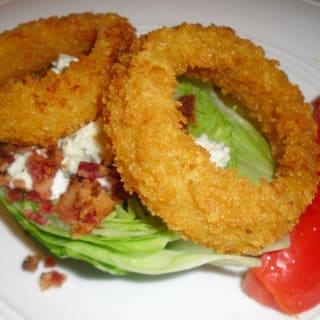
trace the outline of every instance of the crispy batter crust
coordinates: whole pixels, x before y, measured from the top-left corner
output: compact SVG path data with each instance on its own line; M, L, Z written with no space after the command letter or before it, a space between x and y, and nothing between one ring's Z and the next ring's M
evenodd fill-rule
M101 14L84 13L70 15L63 17L51 17L19 25L15 29L3 32L0 37L0 141L18 144L35 144L47 146L56 142L59 138L76 130L86 123L95 119L101 110L101 90L108 84L110 75L110 67L119 54L126 49L135 37L135 30L126 19L114 14ZM81 58L78 63L72 63L69 69L59 75L47 70L60 53L67 54ZM37 73L44 73L43 75L37 76Z
M161 217L169 227L196 242L215 249L220 252L253 254L290 231L297 222L301 213L313 198L318 180L316 156L319 150L315 142L316 132L312 117L310 105L306 103L298 87L290 83L285 73L278 69L276 61L266 59L262 48L256 46L248 40L239 38L231 28L183 24L174 28L162 28L142 37L136 42L131 51L122 57L122 63L114 66L114 79L106 99L105 117L107 122L106 130L112 140L117 167L129 192L136 192L153 213ZM277 165L274 180L270 183L264 180L258 185L251 183L246 177L238 178L236 170L221 169L210 163L208 152L193 142L191 137L182 130L183 117L178 110L178 103L173 100L174 90L177 84L176 77L186 74L211 81L225 92L231 94L247 107L250 115L256 119L263 134L269 139Z

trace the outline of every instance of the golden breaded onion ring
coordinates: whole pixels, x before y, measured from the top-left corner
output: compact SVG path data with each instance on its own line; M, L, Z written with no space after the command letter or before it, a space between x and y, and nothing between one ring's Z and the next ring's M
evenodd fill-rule
M287 233L297 222L301 213L314 197L318 178L317 174L318 164L316 158L318 150L315 140L316 132L309 104L305 103L302 95L297 86L290 84L285 73L278 69L276 61L266 59L263 50L247 40L239 38L231 28L183 24L174 28L162 28L142 37L122 59L122 63L114 66L114 79L106 99L106 130L112 140L115 156L115 162L128 191L137 193L147 207L166 222L169 228L196 242L215 249L219 252L253 254ZM209 161L209 155L207 151L193 142L193 138L182 129L182 123L186 121L179 111L179 104L173 98L178 76L187 75L208 80L222 89L224 93L232 95L248 108L249 114L258 122L261 131L270 142L277 165L274 179L271 183L263 180L257 185L245 177L237 177L237 170L227 170L219 168Z
M101 109L101 91L108 84L110 76L110 67L119 54L126 49L135 37L135 30L126 19L114 14L102 14L82 13L59 17L51 17L19 25L15 29L3 32L0 37L0 141L17 144L28 144L47 145L54 144L61 137L71 133L89 121L95 120ZM61 53L68 54L80 58L79 63L72 63L66 71L58 75L48 70ZM36 75L44 70L44 75Z

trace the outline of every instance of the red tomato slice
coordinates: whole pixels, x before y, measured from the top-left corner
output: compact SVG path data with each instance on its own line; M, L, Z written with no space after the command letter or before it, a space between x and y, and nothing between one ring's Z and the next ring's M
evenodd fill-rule
M307 310L315 306L320 303L320 186L318 186L318 191L316 197L312 203L301 216L299 224L295 227L291 234L291 241L290 248L270 253L264 254L261 259L262 263L261 267L250 270L245 277L242 284L244 291L252 298L265 305L284 312L288 314L297 314ZM320 96L313 101L314 111L314 117L318 125L318 143L320 143Z
M283 311L288 314L297 314L307 310L317 305L320 301L320 252L319 248L320 240L320 188L318 188L318 193L313 203L309 206L301 217L300 221L291 234L291 243L290 248L270 253L264 254L261 259L263 263L261 267L250 270L243 282L243 289L252 297L261 303Z
M245 292L251 297L253 298L261 304L266 305L264 306L270 307L279 311L283 311L282 310L280 306L277 302L274 297L267 289L264 285L258 278L252 270L250 270L245 276L245 277L242 282L242 287Z

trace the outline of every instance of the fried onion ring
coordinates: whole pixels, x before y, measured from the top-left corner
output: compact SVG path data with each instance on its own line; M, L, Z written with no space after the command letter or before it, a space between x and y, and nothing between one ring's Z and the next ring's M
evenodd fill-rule
M86 123L95 119L101 111L101 93L103 88L109 81L109 69L120 53L125 50L135 37L135 30L127 20L116 14L102 14L82 13L59 17L51 17L19 25L15 29L3 32L0 37L0 141L17 144L34 144L47 146L55 143L61 137L71 133ZM60 53L76 56L80 59L78 63L72 63L68 69L59 75L49 70L52 62L56 60Z
M105 112L106 130L111 139L116 157L115 162L127 190L137 193L147 207L166 222L169 228L196 242L215 249L219 252L249 254L254 254L291 230L298 220L301 213L314 197L318 178L317 174L318 164L316 157L319 150L315 142L316 128L312 118L310 105L304 102L304 98L297 86L290 83L286 74L277 67L278 61L267 59L262 48L255 45L250 41L238 37L233 30L227 27L182 24L176 27L159 29L141 37L127 54L122 57L122 63L114 66L114 79L107 94ZM192 137L182 129L186 120L179 111L179 104L173 98L178 76L182 75L196 77L220 87L225 94L232 94L242 105L247 106L249 114L258 122L259 128L269 141L277 164L273 181L261 180L259 184L254 184L245 177L237 177L237 170L227 170L219 168L209 161L209 155L207 151L194 143Z

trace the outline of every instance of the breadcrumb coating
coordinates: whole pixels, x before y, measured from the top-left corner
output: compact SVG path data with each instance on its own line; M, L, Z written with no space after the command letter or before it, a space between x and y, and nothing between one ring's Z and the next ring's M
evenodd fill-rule
M172 28L162 28L141 37L113 68L113 79L105 99L105 112L106 130L112 141L116 164L127 190L138 195L151 212L164 220L169 228L196 242L224 253L256 254L264 247L288 233L298 221L301 213L313 198L319 178L317 174L319 165L317 160L316 127L312 117L311 108L296 85L290 83L285 73L279 69L277 61L267 59L263 49L248 40L239 38L231 28L212 25L205 27L198 24L183 24ZM261 180L259 184L255 184L245 177L237 177L237 170L227 170L219 168L209 161L209 155L207 151L194 143L191 137L182 129L185 119L179 111L178 104L173 98L178 76L183 75L196 77L220 87L224 93L233 95L248 109L248 113L257 121L259 128L269 141L277 164L273 181Z
M22 24L11 30L3 32L0 37L0 141L17 144L34 144L46 146L55 144L60 137L70 134L88 122L96 119L101 112L101 92L110 80L110 67L120 53L128 48L135 36L135 30L126 19L116 14L102 14L82 13L59 17L51 17ZM62 53L78 57L81 60L77 63L72 63L68 69L59 75L50 70L51 64Z

